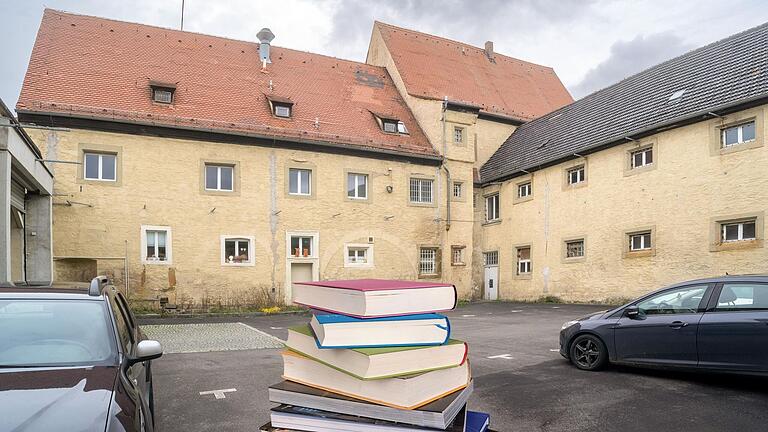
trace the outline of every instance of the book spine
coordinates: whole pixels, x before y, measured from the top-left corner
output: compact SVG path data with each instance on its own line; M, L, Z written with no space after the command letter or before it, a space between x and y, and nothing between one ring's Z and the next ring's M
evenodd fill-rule
M444 317L445 322L446 324L444 330L446 330L446 337L444 341L443 341L441 345L445 344L449 341L451 333L451 327L450 320L446 317Z

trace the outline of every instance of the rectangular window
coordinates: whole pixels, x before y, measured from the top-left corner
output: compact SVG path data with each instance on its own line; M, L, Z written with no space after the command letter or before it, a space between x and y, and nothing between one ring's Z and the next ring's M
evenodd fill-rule
M752 121L747 123L742 124L722 129L721 134L721 146L724 148L753 141L755 140L755 122Z
M725 283L722 288L717 304L716 311L727 311L758 310L763 311L768 310L768 285L764 284L748 283Z
M463 196L463 183L461 182L453 182L453 197L456 198L462 198Z
M531 182L527 182L518 185L518 198L524 198L530 196L532 192L532 187Z
M170 104L173 100L173 90L165 88L153 88L153 101L161 103Z
M367 244L363 243L361 244L345 244L344 267L353 268L372 268L374 263L374 251L373 244Z
M647 148L641 149L630 153L631 161L631 168L635 169L653 164L653 150L652 146Z
M496 194L486 197L486 222L489 222L499 220L500 215L499 210L499 194Z
M85 180L110 181L116 181L116 163L117 155L113 154L85 152L84 155L84 167L83 171Z
M274 115L278 117L287 118L291 118L292 105L288 104L281 104L273 102L274 110Z
M438 271L437 262L437 258L438 248L420 248L419 255L419 275L423 276L426 275L437 275Z
M754 240L756 239L756 219L751 219L746 221L736 222L721 223L721 241L724 242L747 241Z
M451 246L451 262L453 266L461 265L465 265L464 256L465 246Z
M517 250L517 274L520 275L530 274L532 270L531 255L531 251L530 247L518 247Z
M233 180L234 168L233 166L206 164L205 167L205 189L213 191L233 191Z
M585 175L585 165L581 165L576 167L572 168L567 171L568 181L568 185L575 185L584 182L586 178Z
M254 262L253 237L241 236L222 236L222 254L221 261L223 265L252 265Z
M415 203L422 203L431 204L433 201L432 195L433 185L433 180L429 179L410 178L410 188L409 192L410 198L410 202Z
M485 252L483 255L484 261L484 265L487 266L497 266L499 263L499 258L498 251L493 251L489 252Z
M397 121L384 119L383 121L382 119L382 127L384 131L384 132L391 133L398 133L398 123Z
M148 264L169 264L171 261L171 232L170 227L156 226L147 226L143 225L141 228L142 242L142 262Z
M464 140L464 128L458 127L454 127L454 143L457 144L463 144Z
M629 239L630 251L637 251L650 250L652 247L651 241L652 236L650 230L645 232L635 233L629 235Z
M575 240L567 241L565 247L566 245L566 258L581 258L585 256L584 239Z
M349 248L347 253L349 263L358 264L366 264L368 260L367 253L368 255L368 248Z
M311 182L312 170L307 169L289 168L289 194L298 195L311 195Z
M347 197L353 199L359 199L363 200L368 198L368 175L352 173L348 173L347 178Z
M291 255L295 257L313 257L313 237L309 236L291 236Z

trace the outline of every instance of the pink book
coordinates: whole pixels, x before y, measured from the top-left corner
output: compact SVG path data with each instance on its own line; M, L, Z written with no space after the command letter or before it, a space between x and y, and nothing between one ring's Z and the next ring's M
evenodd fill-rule
M455 286L451 284L396 280L372 279L323 281L309 282L297 282L293 284L293 302L319 310L361 318L385 317L437 312L451 310L456 306L457 294Z

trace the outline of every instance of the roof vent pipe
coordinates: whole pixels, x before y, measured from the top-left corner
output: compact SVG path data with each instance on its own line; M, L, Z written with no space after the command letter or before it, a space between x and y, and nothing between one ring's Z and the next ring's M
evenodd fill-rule
M257 33L257 37L260 41L260 45L259 49L260 59L263 64L271 63L270 54L270 45L275 36L269 28L263 28Z

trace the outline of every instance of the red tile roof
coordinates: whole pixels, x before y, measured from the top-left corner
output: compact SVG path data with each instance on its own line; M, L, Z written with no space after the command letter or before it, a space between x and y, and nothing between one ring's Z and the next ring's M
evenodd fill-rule
M552 68L531 63L496 53L494 57L495 62L490 61L484 50L467 44L383 23L375 22L374 31L378 28L410 95L422 98L443 100L446 95L451 100L481 107L482 110L523 120L529 120L543 115L572 102L572 98Z
M46 9L39 30L17 107L18 113L54 113L60 115L145 123L154 125L200 129L258 136L277 137L434 158L437 154L418 125L384 68L274 46L270 49L272 62L263 72L259 56L259 44L199 34L67 13ZM151 102L150 82L176 83L173 105ZM385 134L371 112L385 113L404 122L410 135ZM283 119L272 116L268 100L271 94L275 99L288 98L293 102L293 119Z

